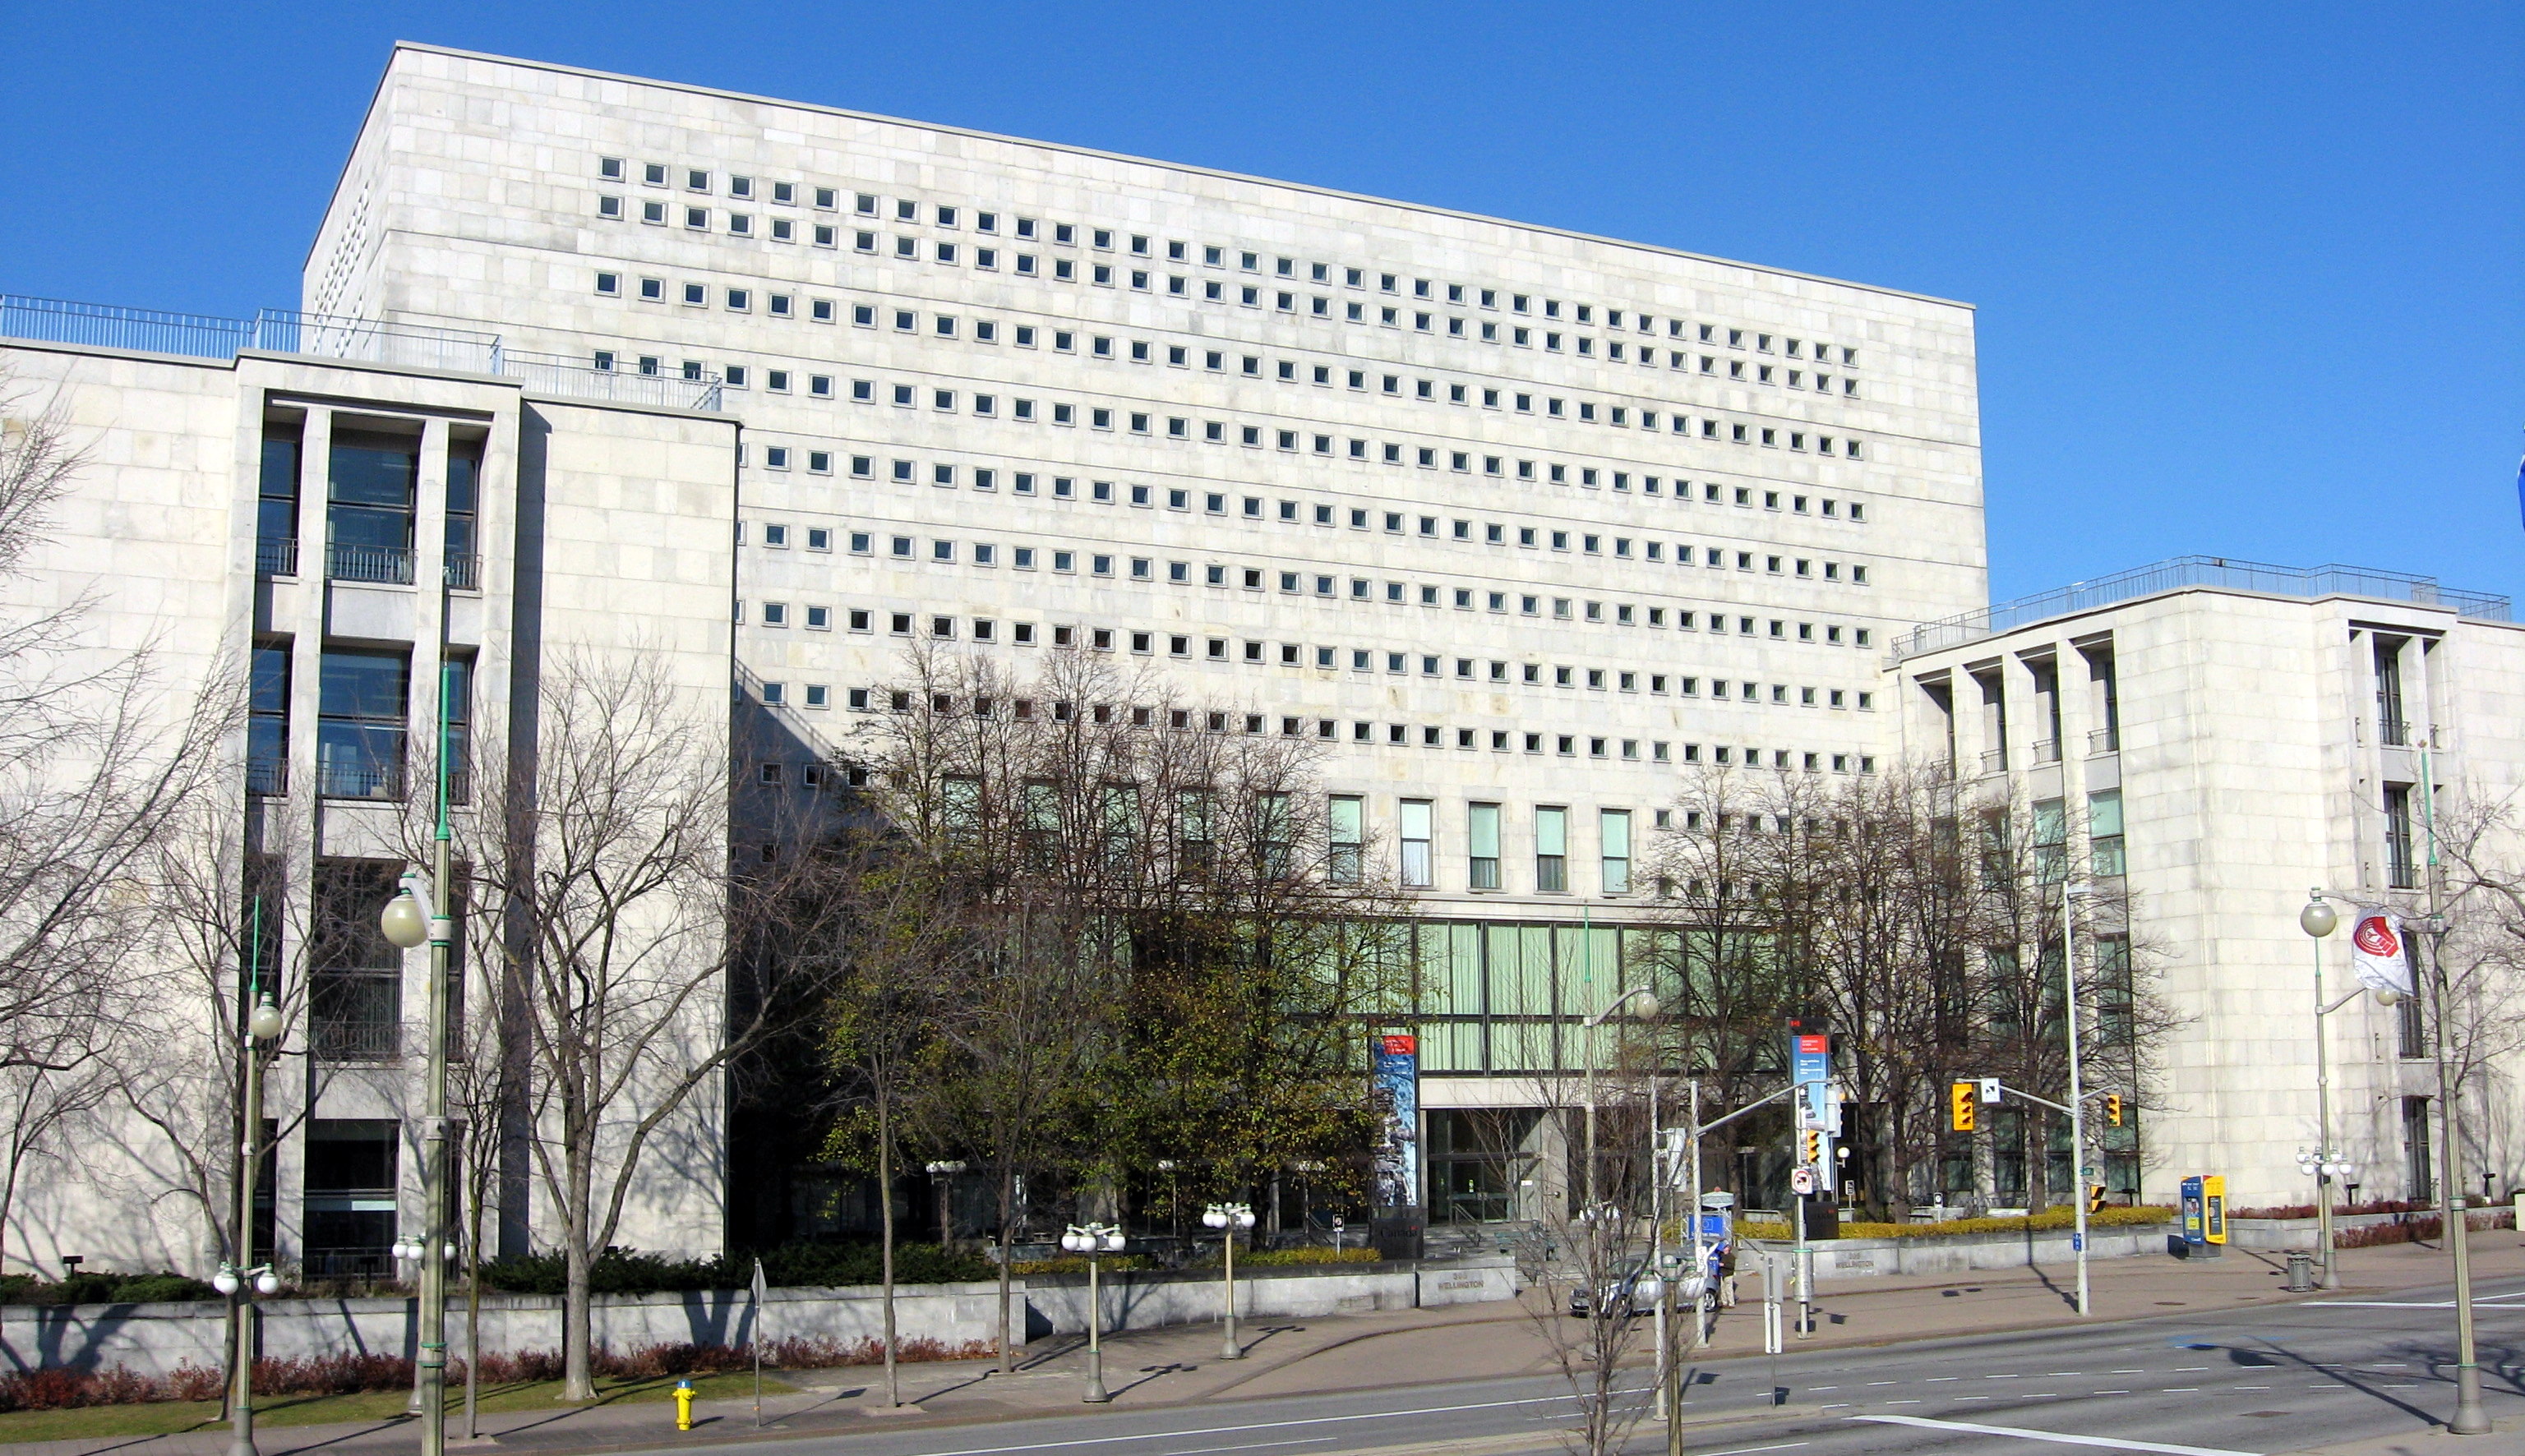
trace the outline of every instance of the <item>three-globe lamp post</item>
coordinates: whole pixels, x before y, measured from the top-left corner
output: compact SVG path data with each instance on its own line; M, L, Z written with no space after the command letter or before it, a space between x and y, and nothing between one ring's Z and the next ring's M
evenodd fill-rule
M1085 1403L1108 1403L1112 1398L1103 1380L1101 1345L1102 1309L1099 1276L1102 1255L1122 1251L1127 1238L1118 1226L1108 1224L1069 1225L1060 1241L1063 1250L1087 1257L1089 1272L1087 1323L1088 1342L1088 1380L1082 1398Z
M1249 1231L1256 1226L1256 1216L1250 1205L1237 1202L1208 1204L1202 1219L1205 1226L1221 1232L1224 1267L1225 1334L1220 1359L1241 1360L1243 1353L1237 1334L1237 1313L1233 1262L1236 1235L1240 1230Z

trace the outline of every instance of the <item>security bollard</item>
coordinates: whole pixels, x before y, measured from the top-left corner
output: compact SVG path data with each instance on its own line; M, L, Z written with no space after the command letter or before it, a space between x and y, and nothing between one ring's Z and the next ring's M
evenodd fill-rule
M676 1427L679 1432L692 1430L692 1405L694 1390L689 1378L680 1379L674 1390L676 1409Z

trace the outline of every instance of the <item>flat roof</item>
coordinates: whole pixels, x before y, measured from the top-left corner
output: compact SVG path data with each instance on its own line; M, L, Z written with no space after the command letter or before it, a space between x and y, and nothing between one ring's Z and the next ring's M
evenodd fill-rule
M1766 274L1806 280L1971 311L1973 304L1924 293L1756 264L1649 243L1280 179L1063 143L724 89L398 39L393 49L529 69L894 125L909 126L1013 146L1029 147L1265 186L1278 187L1353 202L1529 231Z

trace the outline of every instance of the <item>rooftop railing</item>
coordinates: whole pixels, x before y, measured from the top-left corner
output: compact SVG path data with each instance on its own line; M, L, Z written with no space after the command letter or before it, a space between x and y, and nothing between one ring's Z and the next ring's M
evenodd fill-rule
M574 358L509 351L495 333L268 309L249 318L223 317L0 293L0 337L229 360L246 350L509 377L545 394L712 412L721 409L720 380L715 374L696 379L598 369Z
M2494 621L2512 620L2508 597L2448 588L2431 577L2335 563L2312 567L2290 567L2219 558L2194 556L2179 558L1917 626L1897 641L1897 658L1966 645L2036 622L2184 587L2205 586L2306 599L2337 595L2358 596L2451 608L2461 616Z

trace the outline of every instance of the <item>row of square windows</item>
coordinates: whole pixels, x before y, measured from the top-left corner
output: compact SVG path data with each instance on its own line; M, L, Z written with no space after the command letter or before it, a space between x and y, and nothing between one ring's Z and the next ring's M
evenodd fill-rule
M1785 434L1788 450L1830 456L1836 453L1836 436L1702 417L1701 439L1779 448ZM1263 447L1267 431L1282 451L1298 452L1306 432L1267 425L1244 425L1203 420L1203 440ZM958 413L961 405L975 417L1000 418L1000 395L932 387L928 407L940 413ZM856 403L876 403L883 397L899 408L916 409L922 403L920 386L853 379L849 397ZM749 364L728 364L715 376L704 361L684 360L679 373L687 380L752 389L757 376ZM1131 434L1156 435L1155 412L1089 407L1089 427L1109 431L1122 418ZM1690 436L1693 420L1684 414L1642 410L1636 414L1639 429L1657 433L1662 423L1673 434ZM1405 463L1407 450L1415 450L1420 465L1437 467L1440 449L1385 443L1381 457L1385 463ZM761 386L774 395L796 394L802 376L789 368L764 369ZM1024 423L1046 418L1037 400L1012 396L1007 417ZM802 377L810 399L837 399L835 375L809 373ZM622 369L624 357L614 349L593 350L591 366L602 373ZM1055 401L1048 416L1053 425L1076 425L1079 416L1074 404ZM632 370L648 377L666 373L662 356L634 355ZM1194 439L1191 418L1165 415L1165 438ZM1368 440L1351 436L1347 455L1356 460L1379 459ZM1633 423L1630 407L1611 405L1601 418L1619 428ZM1860 441L1843 436L1837 446L1842 459L1862 460ZM1546 398L1543 412L1555 419L1568 419L1566 400ZM1581 400L1576 407L1578 422L1599 422L1599 405ZM1313 454L1336 455L1333 434L1312 434ZM1416 380L1415 399L1436 402L1436 381ZM1448 452L1454 470L1470 471L1471 452ZM1512 396L1517 413L1534 413L1535 396L1519 393ZM1401 398L1403 376L1383 375L1385 393ZM1483 408L1502 409L1502 391L1483 389ZM1450 384L1449 403L1470 404L1464 386ZM1350 370L1352 390L1367 390L1366 371ZM1486 457L1485 474L1502 475L1501 457ZM1534 479L1532 461L1520 461L1519 478ZM1330 384L1328 366L1317 366L1318 383Z
M1791 771L1873 774L1874 755L1686 742L1678 746L1669 741L1511 730L1484 730L1353 720L1348 737L1353 744L1471 750L1525 753L1660 763L1717 764ZM1156 728L1163 712L1167 729L1263 735L1276 729L1280 736L1337 742L1342 740L1341 720L1262 713L1100 706L1094 710L1097 722L1127 721L1134 727ZM757 685L761 701L768 705L827 709L834 704L829 685L767 680ZM914 695L902 690L848 688L841 699L849 711L914 711ZM765 784L782 783L786 776L778 763L764 763L759 775ZM1032 717L1034 704L1022 699L1009 705L1013 716ZM996 708L985 699L972 706L988 717ZM1054 704L1056 717L1066 719L1070 704ZM1666 828L1665 811L1659 810L1657 827ZM808 787L819 786L817 778L805 778Z
M1357 672L1408 677L1446 679L1451 659L1455 681L1502 686L1529 686L1700 698L1706 682L1701 676L1448 656L1436 654L1298 644L1100 628L1079 629L1066 624L1052 628L1051 646L1156 656L1163 637L1164 655L1172 658L1320 669ZM1713 677L1707 680L1707 697L1713 702L1873 711L1874 692L1756 682ZM980 645L1002 643L1000 621L934 613L926 619L926 636L933 642L957 642L962 632ZM917 613L848 607L842 617L848 632L874 635L882 618L887 635L909 639L916 634ZM791 603L757 603L764 628L780 629L791 624ZM804 607L803 624L810 631L833 630L833 609L819 604ZM1010 623L1009 645L1037 646L1042 639L1034 622ZM746 605L736 604L736 621L745 622Z
M1724 375L1728 380L1806 389L1831 395L1837 377L1825 371L1755 362L1750 374L1745 360L1728 360ZM730 312L751 314L757 291L764 293L766 314L776 318L798 317L795 295L768 289L721 285L721 306ZM1697 360L1700 374L1719 377L1720 357L1668 349L1666 367L1689 372ZM666 278L639 276L636 295L643 302L668 303L671 290ZM710 308L712 285L687 281L675 287L685 307ZM601 269L595 275L597 295L612 298L623 296L624 274ZM812 299L808 316L818 322L835 322L838 307L830 299ZM1533 330L1511 325L1508 340L1515 347L1534 348ZM875 326L876 305L854 306L854 320L864 326ZM1659 350L1652 345L1639 345L1635 356L1640 366L1657 367ZM1296 295L1280 292L1268 306L1283 314L1297 312ZM1411 326L1417 332L1436 332L1437 324L1429 313L1414 313ZM1614 364L1632 359L1628 345L1610 341L1606 358ZM1859 380L1843 374L1838 380L1842 397L1859 398ZM1561 352L1564 336L1549 329L1541 337L1545 352ZM975 325L977 342L995 342L998 326L985 320ZM956 337L956 318L938 315L936 332L941 337ZM1250 307L1265 307L1259 288L1244 287L1241 302ZM895 311L896 328L916 332L912 311ZM1015 331L1020 348L1033 345L1034 325L1019 325ZM1581 335L1574 341L1580 357L1593 357L1595 340ZM1483 342L1500 342L1498 325L1484 321L1479 332ZM1331 317L1330 299L1314 298L1312 310L1316 316ZM1388 306L1378 322L1403 328L1399 311ZM1450 337L1466 337L1461 317L1445 320ZM1365 323L1362 304L1347 304L1347 320ZM1033 258L1021 255L1016 261L1020 274L1033 272ZM1134 344L1134 360L1150 362L1149 344ZM1145 291L1150 285L1146 273L1133 272L1131 286ZM996 255L982 249L978 267L997 267ZM1222 301L1217 283L1207 284L1212 301ZM1170 291L1182 295L1184 279L1170 279ZM1171 363L1181 365L1186 350L1176 346Z
M1745 349L1749 336L1757 352L1771 353L1827 361L1836 347L1828 343L1667 317L1664 321L1667 337L1715 344L1723 332L1728 348ZM1372 270L1274 256L1270 272L1278 278L1332 284L1338 271L1342 286L1366 289ZM1414 277L1409 280L1412 299L1498 309L1504 291ZM968 211L976 234L1002 236L1000 213L933 203L928 214L931 226L959 230ZM1114 252L1124 238L1130 257L1157 261L1156 242L1150 235L1091 227L1086 234L1093 251ZM1265 271L1262 253L1202 244L1201 264L1211 267L1234 267L1249 274ZM1647 312L1609 308L1602 310L1607 330L1633 329L1653 336L1658 319ZM1563 318L1563 302L1507 291L1508 308L1515 314L1532 314L1539 303L1542 317ZM762 197L752 176L733 174L726 177L727 196L740 202ZM1037 219L1014 216L1010 234L1021 241L1042 241L1047 235ZM777 206L801 206L800 184L776 181L769 184L768 199ZM848 193L856 216L876 219L883 213L875 193ZM840 188L813 187L813 206L817 211L839 212L844 194ZM685 169L685 191L712 194L715 175L708 170ZM894 199L894 221L921 223L922 206L913 198ZM600 158L599 176L608 181L627 181L629 164L625 159ZM1167 263L1191 264L1195 245L1179 239L1163 243ZM1048 240L1058 246L1077 246L1079 230L1074 224L1053 223ZM1566 316L1576 324L1594 327L1598 311L1595 305L1572 303ZM1402 295L1406 280L1396 273L1375 271L1375 287L1384 294ZM669 170L665 164L644 164L643 180L651 186L668 187ZM687 227L709 229L712 210L688 206L684 209ZM730 232L752 235L752 215L729 213ZM666 222L667 203L643 202L644 220ZM896 253L903 258L917 256L917 239L897 236ZM622 217L622 198L600 198L602 215ZM856 244L862 252L876 252L875 232L857 231ZM954 264L955 243L937 242L936 261ZM833 247L835 227L816 224L817 243ZM774 241L794 241L794 230L773 218ZM1857 349L1839 346L1843 365L1857 366ZM1111 266L1095 265L1099 284L1113 282ZM1066 260L1057 260L1059 278L1072 277ZM1243 302L1256 304L1258 290L1247 286ZM1182 295L1184 279L1174 278L1168 291ZM1222 296L1213 282L1206 296L1216 302ZM1146 273L1137 273L1134 287L1147 288ZM1018 271L1033 272L1031 257ZM1387 310L1384 322L1394 322L1394 310Z
M1671 543L1675 565L1723 570L1732 562L1737 571L1808 580L1831 582L1869 585L1867 564L1713 547ZM1666 558L1666 542L1549 527L1516 526L1513 539L1516 547L1603 557L1609 542L1613 558L1661 564ZM1482 522L1481 544L1508 546L1510 528L1500 522ZM788 547L791 529L783 522L765 525L765 545L772 550ZM811 527L805 535L809 551L830 551L833 533L829 527ZM890 555L907 560L917 556L913 536L888 537ZM853 554L874 555L874 534L852 530L847 537ZM950 539L933 540L930 559L952 563L957 558L957 544ZM1054 500L1076 500L1075 477L1052 477ZM1015 472L1014 488L1019 496L1036 496L1038 479L1032 472ZM1109 504L1117 499L1113 481L1090 481L1092 500ZM1205 513L1225 516L1228 497L1215 492L1203 495ZM1454 541L1472 543L1475 522L1459 517L1451 522ZM1262 497L1242 497L1243 518L1264 520ZM1348 509L1351 529L1370 530L1373 513L1364 508ZM1405 535L1406 514L1385 510L1382 520L1387 534ZM996 548L980 543L973 547L975 565L998 565ZM972 472L976 490L995 490L997 471L982 467ZM1437 541L1440 517L1416 516L1420 537ZM1129 558L1134 579L1153 579L1151 558ZM1315 505L1314 524L1334 527L1336 507ZM1151 506L1150 487L1133 485L1126 488L1134 506ZM1169 510L1189 510L1190 491L1169 489ZM1298 501L1280 501L1280 521L1298 523ZM1190 562L1169 561L1169 580L1187 582ZM1020 570L1035 565L1035 548L1015 548ZM1111 575L1114 556L1095 555L1096 574ZM1074 552L1055 551L1056 570L1068 570ZM1224 585L1225 565L1209 566L1209 585ZM1245 568L1246 586L1261 590L1262 568ZM1281 571L1284 591L1297 592L1300 572ZM1331 596L1332 575L1316 575L1317 595ZM953 466L938 465L939 485L954 485ZM1422 605L1438 605L1438 587L1421 588ZM1402 582L1388 582L1389 600L1403 601ZM1365 599L1364 579L1353 579L1353 596ZM1458 607L1470 606L1469 590L1457 589ZM897 470L895 480L913 480L909 470ZM737 541L744 543L744 524L738 523ZM872 478L871 472L854 469L863 478Z
M1614 603L1609 618L1606 602L1456 587L1452 595L1455 609L1475 610L1479 600L1490 613L1510 613L1541 619L1548 600L1550 620L1665 629L1671 617L1674 629L1727 636L1732 618L1736 635L1784 642L1870 648L1873 629L1750 615L1725 609L1673 608ZM1013 569L1032 571L1047 558L1054 574L1077 574L1083 558L1089 576L1113 580L1117 561L1127 561L1128 580L1154 583L1156 562L1148 558L1016 546L1010 553ZM974 565L992 568L1000 563L1000 548L994 543L965 544ZM1349 579L1349 601L1363 604L1379 601L1374 580L1354 577ZM1385 581L1381 600L1388 605L1409 606L1415 600L1407 582ZM1202 567L1204 585L1225 587L1240 569L1213 562ZM1341 601L1336 575L1312 575L1313 596L1323 601ZM930 560L951 565L959 559L959 542L933 539ZM1279 590L1285 595L1306 595L1308 578L1303 572L1279 571ZM890 554L906 561L916 558L915 537L899 535L887 538ZM1173 585L1193 582L1193 562L1166 561L1166 580ZM1447 589L1422 584L1416 598L1419 607L1445 607ZM872 556L876 538L869 532L852 531L847 536L852 553ZM1240 568L1243 590L1265 591L1266 568ZM767 604L764 625L777 627L789 624L787 606ZM817 630L830 626L822 608L810 608L807 625ZM810 539L829 534L822 528L812 528ZM737 621L745 620L742 601L736 606Z

